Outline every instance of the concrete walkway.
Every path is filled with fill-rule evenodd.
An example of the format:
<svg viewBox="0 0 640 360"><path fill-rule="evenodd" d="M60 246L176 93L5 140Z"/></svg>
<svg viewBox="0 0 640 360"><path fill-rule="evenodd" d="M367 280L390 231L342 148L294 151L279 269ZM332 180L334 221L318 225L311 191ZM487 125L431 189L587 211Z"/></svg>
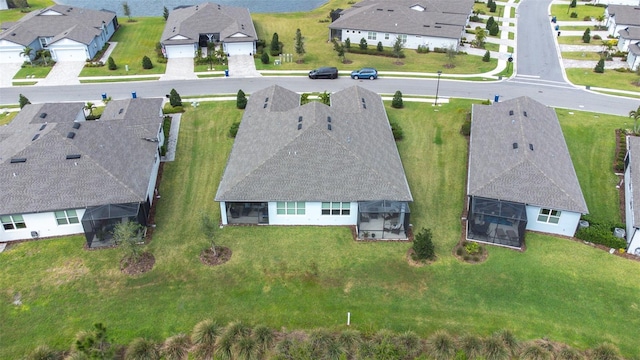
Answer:
<svg viewBox="0 0 640 360"><path fill-rule="evenodd" d="M106 65L111 54L117 45L119 43L115 42L108 42L109 46L107 50L103 53L103 55L99 61Z"/></svg>
<svg viewBox="0 0 640 360"><path fill-rule="evenodd" d="M37 86L52 86L63 85L80 84L78 77L86 62L69 62L64 61L56 63L56 64L49 73L47 77L38 81Z"/></svg>

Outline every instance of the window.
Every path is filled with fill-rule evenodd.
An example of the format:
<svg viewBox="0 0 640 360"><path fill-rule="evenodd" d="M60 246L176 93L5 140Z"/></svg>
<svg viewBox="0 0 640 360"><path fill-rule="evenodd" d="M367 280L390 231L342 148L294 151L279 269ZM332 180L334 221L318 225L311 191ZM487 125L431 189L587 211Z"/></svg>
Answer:
<svg viewBox="0 0 640 360"><path fill-rule="evenodd" d="M389 33L385 33L385 40L389 40Z"/></svg>
<svg viewBox="0 0 640 360"><path fill-rule="evenodd" d="M305 215L305 202L277 202L277 215Z"/></svg>
<svg viewBox="0 0 640 360"><path fill-rule="evenodd" d="M554 224L558 224L561 215L561 211L549 209L542 208L538 216L538 221L540 222L544 222Z"/></svg>
<svg viewBox="0 0 640 360"><path fill-rule="evenodd" d="M322 202L322 215L350 215L350 202Z"/></svg>
<svg viewBox="0 0 640 360"><path fill-rule="evenodd" d="M5 230L8 230L23 229L27 227L22 215L4 215L6 216L1 216L0 219Z"/></svg>
<svg viewBox="0 0 640 360"><path fill-rule="evenodd" d="M368 32L368 40L376 40L377 34L376 32Z"/></svg>
<svg viewBox="0 0 640 360"><path fill-rule="evenodd" d="M403 44L407 42L407 35L405 34L400 34L399 36L398 34L398 38L402 40L401 41Z"/></svg>
<svg viewBox="0 0 640 360"><path fill-rule="evenodd" d="M57 211L56 210L55 215L58 225L76 224L79 223L79 220L75 210L67 210L65 211Z"/></svg>

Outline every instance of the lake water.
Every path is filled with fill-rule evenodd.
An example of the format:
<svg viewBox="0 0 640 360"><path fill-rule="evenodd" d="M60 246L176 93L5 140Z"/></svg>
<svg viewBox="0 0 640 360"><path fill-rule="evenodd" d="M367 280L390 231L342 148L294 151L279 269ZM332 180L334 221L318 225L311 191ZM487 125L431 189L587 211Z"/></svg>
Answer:
<svg viewBox="0 0 640 360"><path fill-rule="evenodd" d="M313 10L327 2L327 0L217 0L212 2L224 5L243 7L248 8L251 13L270 13L297 12ZM131 16L162 16L163 8L166 7L170 10L178 6L185 5L194 5L205 2L205 0L128 0ZM119 17L124 16L123 11L122 4L125 0L56 0L57 3L61 4L74 6L98 10L105 9L113 11L117 13Z"/></svg>

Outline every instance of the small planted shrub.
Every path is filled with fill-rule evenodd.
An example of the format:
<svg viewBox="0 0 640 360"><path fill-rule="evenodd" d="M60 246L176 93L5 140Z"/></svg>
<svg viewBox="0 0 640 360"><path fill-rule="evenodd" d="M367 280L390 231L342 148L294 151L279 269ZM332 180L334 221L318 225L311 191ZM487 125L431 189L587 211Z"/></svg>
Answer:
<svg viewBox="0 0 640 360"><path fill-rule="evenodd" d="M142 60L142 65L143 69L152 69L153 67L153 65L150 58L148 56L144 56Z"/></svg>
<svg viewBox="0 0 640 360"><path fill-rule="evenodd" d="M571 18L578 18L578 13L576 12L572 12L570 15Z"/></svg>
<svg viewBox="0 0 640 360"><path fill-rule="evenodd" d="M351 48L351 43L349 38L347 38L346 40L345 38L344 44L345 50L348 52Z"/></svg>
<svg viewBox="0 0 640 360"><path fill-rule="evenodd" d="M429 47L426 45L418 45L417 49L416 50L417 53L429 53Z"/></svg>
<svg viewBox="0 0 640 360"><path fill-rule="evenodd" d="M170 98L169 96L171 106L174 107L182 106L182 101L180 96L176 90L175 89L171 89L170 94Z"/></svg>
<svg viewBox="0 0 640 360"><path fill-rule="evenodd" d="M381 41L379 41L377 45L377 50L378 52L382 52L384 49Z"/></svg>
<svg viewBox="0 0 640 360"><path fill-rule="evenodd" d="M261 56L261 62L264 64L269 64L270 62L270 58L268 53L267 52L263 52Z"/></svg>
<svg viewBox="0 0 640 360"><path fill-rule="evenodd" d="M583 34L582 39L584 43L590 43L591 39L590 30L590 28L587 28Z"/></svg>
<svg viewBox="0 0 640 360"><path fill-rule="evenodd" d="M247 104L247 99L245 94L240 88L237 93L237 108L240 109L245 109Z"/></svg>
<svg viewBox="0 0 640 360"><path fill-rule="evenodd" d="M434 245L432 241L432 234L430 229L423 229L415 236L413 244L413 248L416 258L420 260L431 260L435 259L435 249Z"/></svg>
<svg viewBox="0 0 640 360"><path fill-rule="evenodd" d="M359 47L362 50L366 50L368 46L367 41L365 38L363 38L360 40Z"/></svg>
<svg viewBox="0 0 640 360"><path fill-rule="evenodd" d="M483 62L490 62L491 57L490 52L491 51L487 50L484 55L482 59Z"/></svg>
<svg viewBox="0 0 640 360"><path fill-rule="evenodd" d="M403 103L401 90L400 92L399 90L395 92L392 102L392 107L395 108L400 109L398 108L403 108Z"/></svg>
<svg viewBox="0 0 640 360"><path fill-rule="evenodd" d="M604 73L605 69L605 61L604 59L600 59L594 69L594 72L599 73Z"/></svg>
<svg viewBox="0 0 640 360"><path fill-rule="evenodd" d="M107 64L108 62L108 69L113 71L117 69L117 66L113 58L110 56L108 59Z"/></svg>
<svg viewBox="0 0 640 360"><path fill-rule="evenodd" d="M237 134L239 128L240 122L234 122L231 126L229 130L229 135L231 138L235 138Z"/></svg>
<svg viewBox="0 0 640 360"><path fill-rule="evenodd" d="M22 94L19 94L19 103L20 109L24 108L27 104L31 104L31 103L27 97Z"/></svg>
<svg viewBox="0 0 640 360"><path fill-rule="evenodd" d="M600 35L596 34L594 35L593 35L592 39L595 40L601 40L602 38Z"/></svg>
<svg viewBox="0 0 640 360"><path fill-rule="evenodd" d="M404 136L403 131L401 127L397 122L393 121L389 123L390 124L394 138L397 142L398 141L402 140Z"/></svg>

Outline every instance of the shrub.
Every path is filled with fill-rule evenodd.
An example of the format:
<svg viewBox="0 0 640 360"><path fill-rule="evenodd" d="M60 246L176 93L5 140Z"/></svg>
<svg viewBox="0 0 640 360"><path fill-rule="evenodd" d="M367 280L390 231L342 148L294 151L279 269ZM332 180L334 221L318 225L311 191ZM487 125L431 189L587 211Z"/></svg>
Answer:
<svg viewBox="0 0 640 360"><path fill-rule="evenodd" d="M28 360L55 360L62 359L62 356L58 352L51 348L47 345L40 345L35 348L32 352L27 355L25 359Z"/></svg>
<svg viewBox="0 0 640 360"><path fill-rule="evenodd" d="M348 52L351 48L351 43L349 38L347 38L346 40L345 38L344 45L345 48Z"/></svg>
<svg viewBox="0 0 640 360"><path fill-rule="evenodd" d="M490 360L505 360L509 359L509 354L505 345L501 338L496 336L492 336L485 339L483 345L483 354L485 359Z"/></svg>
<svg viewBox="0 0 640 360"><path fill-rule="evenodd" d="M381 41L379 41L377 45L377 48L376 48L378 52L382 52L384 49Z"/></svg>
<svg viewBox="0 0 640 360"><path fill-rule="evenodd" d="M467 118L461 127L461 134L464 136L468 136L470 135L471 127L471 120Z"/></svg>
<svg viewBox="0 0 640 360"><path fill-rule="evenodd" d="M157 345L151 341L143 338L137 338L132 341L132 343L127 347L125 355L125 359L130 360L160 360L160 352Z"/></svg>
<svg viewBox="0 0 640 360"><path fill-rule="evenodd" d="M470 241L464 246L467 253L473 255L473 254L477 254L480 250L479 248L479 244L475 242Z"/></svg>
<svg viewBox="0 0 640 360"><path fill-rule="evenodd" d="M264 64L269 64L270 62L270 58L268 53L267 52L263 52L261 56L261 62Z"/></svg>
<svg viewBox="0 0 640 360"><path fill-rule="evenodd" d="M395 92L392 102L392 107L395 108L403 108L403 105L402 94L399 90Z"/></svg>
<svg viewBox="0 0 640 360"><path fill-rule="evenodd" d="M607 246L608 247L617 249L626 248L627 244L625 239L616 237L613 234L615 227L624 228L623 224L602 223L585 216L583 219L588 220L590 224L590 227L580 228L576 233L576 238L586 241Z"/></svg>
<svg viewBox="0 0 640 360"><path fill-rule="evenodd" d="M451 359L454 355L456 351L455 344L453 339L448 333L441 331L437 331L427 340L428 348L428 353L430 357L436 360L440 360Z"/></svg>
<svg viewBox="0 0 640 360"><path fill-rule="evenodd" d="M491 56L490 57L490 52L491 51L487 50L484 55L482 59L483 62L490 62Z"/></svg>
<svg viewBox="0 0 640 360"><path fill-rule="evenodd" d="M271 56L278 56L281 52L281 46L279 41L279 37L277 33L274 33L272 37L272 41L270 45L270 52Z"/></svg>
<svg viewBox="0 0 640 360"><path fill-rule="evenodd" d="M499 26L497 22L495 22L489 29L489 34L492 36L497 36L499 32L500 31Z"/></svg>
<svg viewBox="0 0 640 360"><path fill-rule="evenodd" d="M576 8L577 6L577 0L571 0L570 7L571 8Z"/></svg>
<svg viewBox="0 0 640 360"><path fill-rule="evenodd" d="M395 140L398 141L402 140L404 135L401 127L397 122L393 121L391 122L390 123L391 129Z"/></svg>
<svg viewBox="0 0 640 360"><path fill-rule="evenodd" d="M142 65L143 69L152 69L153 67L153 65L150 58L148 56L144 56L142 60Z"/></svg>
<svg viewBox="0 0 640 360"><path fill-rule="evenodd" d="M489 17L486 23L485 27L488 31L491 27L495 22L495 20L493 16Z"/></svg>
<svg viewBox="0 0 640 360"><path fill-rule="evenodd" d="M463 249L460 247L459 246L456 250L456 255L461 256L463 255Z"/></svg>
<svg viewBox="0 0 640 360"><path fill-rule="evenodd" d="M460 347L464 352L467 358L471 359L475 359L481 356L482 352L482 341L479 337L471 335L464 335L460 340ZM461 250L463 248L458 248Z"/></svg>
<svg viewBox="0 0 640 360"><path fill-rule="evenodd" d="M238 109L245 109L247 104L247 99L245 94L240 88L237 93L237 103L236 105Z"/></svg>
<svg viewBox="0 0 640 360"><path fill-rule="evenodd" d="M489 5L489 10L491 13L495 13L497 8L497 4L493 1L492 0L490 7Z"/></svg>
<svg viewBox="0 0 640 360"><path fill-rule="evenodd" d="M605 61L604 59L600 59L594 69L595 72L598 73L604 73L605 69Z"/></svg>
<svg viewBox="0 0 640 360"><path fill-rule="evenodd" d="M117 66L113 58L110 56L108 59L108 69L111 70L116 70L117 68Z"/></svg>
<svg viewBox="0 0 640 360"><path fill-rule="evenodd" d="M571 18L578 18L578 13L576 12L572 12L570 15Z"/></svg>
<svg viewBox="0 0 640 360"><path fill-rule="evenodd" d="M180 113L184 112L184 108L182 106L178 106L174 107L169 104L165 104L163 111L164 114L171 114Z"/></svg>
<svg viewBox="0 0 640 360"><path fill-rule="evenodd" d="M430 229L423 229L415 236L413 244L413 249L415 253L417 259L425 260L431 260L435 258L435 250L434 245L432 241L432 234Z"/></svg>
<svg viewBox="0 0 640 360"><path fill-rule="evenodd" d="M557 357L555 358L558 360L582 360L584 357L576 350L570 347L563 346L558 353Z"/></svg>
<svg viewBox="0 0 640 360"><path fill-rule="evenodd" d="M600 35L596 34L594 35L593 35L592 39L596 40L600 40L602 39Z"/></svg>
<svg viewBox="0 0 640 360"><path fill-rule="evenodd" d="M417 53L429 53L430 50L429 49L428 45L418 45L417 49L416 50Z"/></svg>
<svg viewBox="0 0 640 360"><path fill-rule="evenodd" d="M177 91L175 89L171 89L170 94L170 98L169 96L171 106L174 107L183 106L181 98Z"/></svg>
<svg viewBox="0 0 640 360"><path fill-rule="evenodd" d="M608 343L604 343L591 350L591 359L596 360L619 360L620 358L618 351L613 345Z"/></svg>
<svg viewBox="0 0 640 360"><path fill-rule="evenodd" d="M19 103L20 109L24 108L27 104L31 104L31 103L27 97L22 94L19 94Z"/></svg>
<svg viewBox="0 0 640 360"><path fill-rule="evenodd" d="M584 43L590 43L591 39L590 30L590 28L587 28L583 34L582 39Z"/></svg>
<svg viewBox="0 0 640 360"><path fill-rule="evenodd" d="M377 48L375 49L367 49L363 50L358 47L356 48L351 48L350 53L360 54L367 55L381 56L388 57L392 57L397 58L397 56L390 50L384 49L380 52ZM404 58L406 56L403 54L401 54L400 58Z"/></svg>
<svg viewBox="0 0 640 360"><path fill-rule="evenodd" d="M529 344L522 352L519 358L523 360L547 360L551 358L551 353L543 348L539 345L535 344Z"/></svg>
<svg viewBox="0 0 640 360"><path fill-rule="evenodd" d="M367 40L365 38L361 38L359 45L359 48L362 50L366 50L368 46Z"/></svg>
<svg viewBox="0 0 640 360"><path fill-rule="evenodd" d="M583 21L591 21L591 17L589 16L585 16L583 19Z"/></svg>

